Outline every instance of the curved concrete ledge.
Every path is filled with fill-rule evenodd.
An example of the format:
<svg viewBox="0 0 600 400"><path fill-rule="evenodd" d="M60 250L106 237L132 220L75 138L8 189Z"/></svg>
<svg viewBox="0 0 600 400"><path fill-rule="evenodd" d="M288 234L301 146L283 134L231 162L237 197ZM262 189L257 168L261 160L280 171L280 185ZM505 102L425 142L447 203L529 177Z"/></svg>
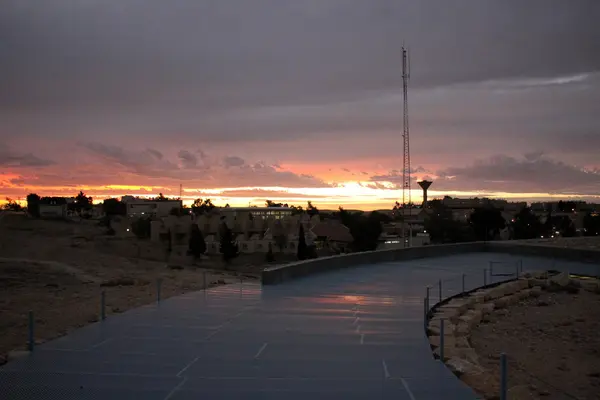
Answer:
<svg viewBox="0 0 600 400"><path fill-rule="evenodd" d="M486 251L486 245L482 242L474 242L470 243L464 243L418 247L364 252L347 254L320 258L302 261L264 269L261 276L263 284L268 285L276 284L300 277L322 272L369 264L387 262L404 261L421 258L442 256Z"/></svg>
<svg viewBox="0 0 600 400"><path fill-rule="evenodd" d="M384 262L405 261L422 258L479 252L488 252L505 253L552 258L585 263L598 264L597 275L600 275L600 251L584 249L566 248L558 248L520 243L515 241L507 241L505 242L475 242L439 245L432 245L402 249L383 250L348 254L314 259L263 269L261 278L264 285L271 285L281 283L293 279L313 274L356 266Z"/></svg>

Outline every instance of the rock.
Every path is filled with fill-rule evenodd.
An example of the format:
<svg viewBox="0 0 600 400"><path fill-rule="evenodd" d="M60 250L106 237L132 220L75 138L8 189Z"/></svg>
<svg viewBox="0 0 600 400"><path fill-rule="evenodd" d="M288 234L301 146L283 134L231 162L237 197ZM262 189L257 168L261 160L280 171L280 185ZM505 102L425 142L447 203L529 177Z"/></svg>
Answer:
<svg viewBox="0 0 600 400"><path fill-rule="evenodd" d="M531 293L530 291L531 297L539 297L542 293L542 287L538 286L535 286L531 288Z"/></svg>
<svg viewBox="0 0 600 400"><path fill-rule="evenodd" d="M569 275L567 272L563 272L556 275L550 277L549 280L552 283L554 283L560 286L565 287L569 284L570 278L569 280Z"/></svg>
<svg viewBox="0 0 600 400"><path fill-rule="evenodd" d="M435 335L439 336L440 334L440 326L441 324L440 319L431 319L428 326L428 331L429 331L431 335ZM445 320L444 323L444 334L445 336L452 335L456 329L456 325L451 323L451 322Z"/></svg>
<svg viewBox="0 0 600 400"><path fill-rule="evenodd" d="M548 271L532 271L530 274L532 278L543 279L544 279L548 278Z"/></svg>
<svg viewBox="0 0 600 400"><path fill-rule="evenodd" d="M583 280L579 280L582 289L583 289L590 292L596 293L600 292L600 282L596 279L581 279Z"/></svg>
<svg viewBox="0 0 600 400"><path fill-rule="evenodd" d="M481 321L483 315L482 311L478 310L469 310L468 312L459 318L460 321L468 325L469 329L470 329L478 325Z"/></svg>
<svg viewBox="0 0 600 400"><path fill-rule="evenodd" d="M445 348L448 347L456 347L456 338L453 336L446 336L445 334L444 339L444 344ZM429 339L430 344L435 347L440 347L441 343L441 336L430 336Z"/></svg>
<svg viewBox="0 0 600 400"><path fill-rule="evenodd" d="M467 360L458 358L451 358L446 364L451 371L456 375L460 377L461 375L468 374L478 374L483 372L481 367L472 363Z"/></svg>
<svg viewBox="0 0 600 400"><path fill-rule="evenodd" d="M494 288L490 289L489 298L491 300L493 300L501 298L505 295L505 289L503 286L505 285L501 285Z"/></svg>
<svg viewBox="0 0 600 400"><path fill-rule="evenodd" d="M490 313L494 310L495 306L494 303L480 303L482 304L477 304L476 310L480 310L484 316L485 315Z"/></svg>
<svg viewBox="0 0 600 400"><path fill-rule="evenodd" d="M529 287L532 288L536 286L545 287L546 287L550 284L549 283L548 279L541 279L533 278L529 280Z"/></svg>
<svg viewBox="0 0 600 400"><path fill-rule="evenodd" d="M456 338L455 339L455 346L459 349L467 348L471 348L471 346L467 338L468 337L458 337Z"/></svg>
<svg viewBox="0 0 600 400"><path fill-rule="evenodd" d="M469 301L466 299L461 299L463 298L459 299L454 299L450 301L450 302L439 308L439 311L444 311L448 310L456 313L461 314L465 312L469 309Z"/></svg>
<svg viewBox="0 0 600 400"><path fill-rule="evenodd" d="M519 293L516 293L509 296L506 296L507 304L510 305L518 304L521 299L520 298Z"/></svg>
<svg viewBox="0 0 600 400"><path fill-rule="evenodd" d="M495 314L499 316L505 316L509 314L509 311L506 309L497 309L496 311L495 309Z"/></svg>
<svg viewBox="0 0 600 400"><path fill-rule="evenodd" d="M518 294L520 300L524 300L530 297L531 295L532 289L525 289L521 291Z"/></svg>
<svg viewBox="0 0 600 400"><path fill-rule="evenodd" d="M459 337L463 336L467 336L470 332L470 328L469 325L463 322L458 324L455 331L455 336Z"/></svg>
<svg viewBox="0 0 600 400"><path fill-rule="evenodd" d="M444 349L444 361L448 360L452 358L459 357L459 353L457 348L452 346L449 346L445 344ZM433 354L436 359L440 359L440 347L436 347L433 352Z"/></svg>
<svg viewBox="0 0 600 400"><path fill-rule="evenodd" d="M479 365L479 359L477 354L475 350L471 348L457 348L457 353L459 354L460 358L464 359L475 365Z"/></svg>
<svg viewBox="0 0 600 400"><path fill-rule="evenodd" d="M494 303L495 309L497 309L504 308L508 306L509 302L508 298L504 297L503 297L495 300Z"/></svg>

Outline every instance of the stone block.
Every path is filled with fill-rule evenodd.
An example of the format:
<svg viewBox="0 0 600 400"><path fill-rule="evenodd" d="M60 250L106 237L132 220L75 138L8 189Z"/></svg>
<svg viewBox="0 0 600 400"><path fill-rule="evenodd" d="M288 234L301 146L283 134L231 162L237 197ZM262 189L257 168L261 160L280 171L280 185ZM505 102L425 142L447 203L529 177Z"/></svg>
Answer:
<svg viewBox="0 0 600 400"><path fill-rule="evenodd" d="M503 297L495 300L494 301L494 307L495 309L499 309L507 307L509 305L509 301L507 297Z"/></svg>
<svg viewBox="0 0 600 400"><path fill-rule="evenodd" d="M542 287L538 286L535 286L531 288L531 292L530 293L531 297L539 297L542 293Z"/></svg>
<svg viewBox="0 0 600 400"><path fill-rule="evenodd" d="M483 314L481 310L469 310L469 311L459 318L461 322L467 324L469 327L471 329L479 324L481 321Z"/></svg>
<svg viewBox="0 0 600 400"><path fill-rule="evenodd" d="M519 293L516 293L505 297L507 301L507 305L511 305L518 304L521 299Z"/></svg>
<svg viewBox="0 0 600 400"><path fill-rule="evenodd" d="M456 327L455 332L454 330L454 335L458 337L467 336L470 334L470 327L467 323L461 322Z"/></svg>
<svg viewBox="0 0 600 400"><path fill-rule="evenodd" d="M582 279L580 280L579 281L582 289L583 289L590 292L599 293L600 291L600 281L596 279Z"/></svg>
<svg viewBox="0 0 600 400"><path fill-rule="evenodd" d="M448 367L455 375L460 376L469 374L479 374L483 372L482 368L480 366L461 358L454 357L449 359L446 363Z"/></svg>
<svg viewBox="0 0 600 400"><path fill-rule="evenodd" d="M533 278L529 280L529 287L532 288L536 286L543 287L548 287L549 285L548 279L543 279Z"/></svg>
<svg viewBox="0 0 600 400"><path fill-rule="evenodd" d="M478 304L476 309L481 311L483 315L491 313L494 309L495 308L494 303L490 302L491 303L486 303Z"/></svg>
<svg viewBox="0 0 600 400"><path fill-rule="evenodd" d="M468 337L456 337L455 340L455 345L458 349L467 348L471 348L471 346L467 338Z"/></svg>
<svg viewBox="0 0 600 400"><path fill-rule="evenodd" d="M524 289L526 290L521 290L518 294L520 300L524 300L530 297L531 295L532 289Z"/></svg>
<svg viewBox="0 0 600 400"><path fill-rule="evenodd" d="M569 283L570 279L569 275L567 272L563 272L549 278L549 281L558 285L562 287L566 287Z"/></svg>

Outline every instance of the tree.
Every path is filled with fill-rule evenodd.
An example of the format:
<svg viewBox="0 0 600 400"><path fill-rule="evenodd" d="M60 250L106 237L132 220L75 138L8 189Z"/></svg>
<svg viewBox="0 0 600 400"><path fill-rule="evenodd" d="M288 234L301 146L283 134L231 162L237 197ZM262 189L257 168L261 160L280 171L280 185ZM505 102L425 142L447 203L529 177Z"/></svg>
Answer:
<svg viewBox="0 0 600 400"><path fill-rule="evenodd" d="M483 241L491 240L500 233L500 231L506 227L506 222L500 210L493 207L482 207L474 210L469 217L469 223L470 225L476 240Z"/></svg>
<svg viewBox="0 0 600 400"><path fill-rule="evenodd" d="M161 191L159 194L159 195L153 198L150 199L153 201L169 201L169 198L165 197Z"/></svg>
<svg viewBox="0 0 600 400"><path fill-rule="evenodd" d="M280 252L283 252L286 247L287 247L288 239L287 235L284 233L279 233L273 236L274 241Z"/></svg>
<svg viewBox="0 0 600 400"><path fill-rule="evenodd" d="M353 239L352 246L352 250L357 252L364 251L371 251L376 249L379 243L379 238L383 230L382 223L389 221L389 217L383 214L376 212L372 212L367 215L362 212L351 213L343 209L343 207L339 207L339 211L337 215L342 223L349 229Z"/></svg>
<svg viewBox="0 0 600 400"><path fill-rule="evenodd" d="M451 209L443 205L443 201L433 202L429 203L430 207L430 211L425 219L424 228L429 235L432 243L454 243L468 241L472 239L470 226L454 219Z"/></svg>
<svg viewBox="0 0 600 400"><path fill-rule="evenodd" d="M140 239L145 239L151 236L151 218L145 218L141 217L131 222L131 229L135 236Z"/></svg>
<svg viewBox="0 0 600 400"><path fill-rule="evenodd" d="M265 258L266 262L270 263L275 261L275 258L272 249L272 245L269 241L268 247L268 251L266 254Z"/></svg>
<svg viewBox="0 0 600 400"><path fill-rule="evenodd" d="M297 255L299 260L303 260L307 259L308 255L308 250L305 235L304 228L302 224L300 224L298 236L299 236L297 252Z"/></svg>
<svg viewBox="0 0 600 400"><path fill-rule="evenodd" d="M195 199L191 207L192 211L195 215L200 215L208 213L212 211L215 207L211 200L209 199L205 199L197 198L199 199Z"/></svg>
<svg viewBox="0 0 600 400"><path fill-rule="evenodd" d="M30 215L34 217L38 217L40 216L39 209L40 199L41 201L40 196L34 193L31 193L27 195L27 210Z"/></svg>
<svg viewBox="0 0 600 400"><path fill-rule="evenodd" d="M584 217L583 221L584 235L587 236L600 236L600 213L587 213Z"/></svg>
<svg viewBox="0 0 600 400"><path fill-rule="evenodd" d="M122 202L116 198L110 198L103 201L103 206L102 204L103 212L108 216L112 216L121 215L123 216L127 214L126 204Z"/></svg>
<svg viewBox="0 0 600 400"><path fill-rule="evenodd" d="M168 263L169 259L169 258L172 252L172 241L173 243L172 236L172 231L169 229L167 233L167 240L166 255L166 259Z"/></svg>
<svg viewBox="0 0 600 400"><path fill-rule="evenodd" d="M7 197L6 198L6 203L1 207L5 210L12 211L23 211L24 209L25 208L11 198Z"/></svg>
<svg viewBox="0 0 600 400"><path fill-rule="evenodd" d="M189 244L189 251L192 256L197 259L206 252L207 246L204 237L197 224L192 224L191 228Z"/></svg>
<svg viewBox="0 0 600 400"><path fill-rule="evenodd" d="M309 216L312 217L319 214L319 211L315 205L314 207L311 201L308 201L307 203L307 207L306 211Z"/></svg>
<svg viewBox="0 0 600 400"><path fill-rule="evenodd" d="M74 207L77 212L80 213L85 210L88 210L92 208L92 197L90 197L86 196L84 192L82 191L81 190L75 198Z"/></svg>
<svg viewBox="0 0 600 400"><path fill-rule="evenodd" d="M230 228L223 222L221 231L220 250L222 254L224 261L228 263L232 259L238 256L239 252L237 243Z"/></svg>
<svg viewBox="0 0 600 400"><path fill-rule="evenodd" d="M529 239L538 238L543 235L543 226L539 218L533 213L529 207L523 207L515 216L512 226L513 230L513 239Z"/></svg>
<svg viewBox="0 0 600 400"><path fill-rule="evenodd" d="M302 207L303 206L291 206L291 211L292 209L291 215L298 215L303 213L304 211Z"/></svg>
<svg viewBox="0 0 600 400"><path fill-rule="evenodd" d="M277 203L270 200L267 200L265 201L266 207L272 208L277 207L284 207L284 204L282 203Z"/></svg>

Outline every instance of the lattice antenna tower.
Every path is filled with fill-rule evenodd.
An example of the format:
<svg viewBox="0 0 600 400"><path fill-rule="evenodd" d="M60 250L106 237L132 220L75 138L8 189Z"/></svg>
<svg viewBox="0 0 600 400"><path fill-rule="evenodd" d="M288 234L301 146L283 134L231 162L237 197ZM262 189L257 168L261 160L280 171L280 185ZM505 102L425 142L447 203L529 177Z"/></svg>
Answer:
<svg viewBox="0 0 600 400"><path fill-rule="evenodd" d="M402 70L403 92L403 169L402 178L403 186L402 191L403 217L403 242L405 247L407 246L406 235L406 219L407 209L411 203L411 174L410 151L409 123L408 110L408 84L410 77L410 59L408 49L403 46L402 49Z"/></svg>

